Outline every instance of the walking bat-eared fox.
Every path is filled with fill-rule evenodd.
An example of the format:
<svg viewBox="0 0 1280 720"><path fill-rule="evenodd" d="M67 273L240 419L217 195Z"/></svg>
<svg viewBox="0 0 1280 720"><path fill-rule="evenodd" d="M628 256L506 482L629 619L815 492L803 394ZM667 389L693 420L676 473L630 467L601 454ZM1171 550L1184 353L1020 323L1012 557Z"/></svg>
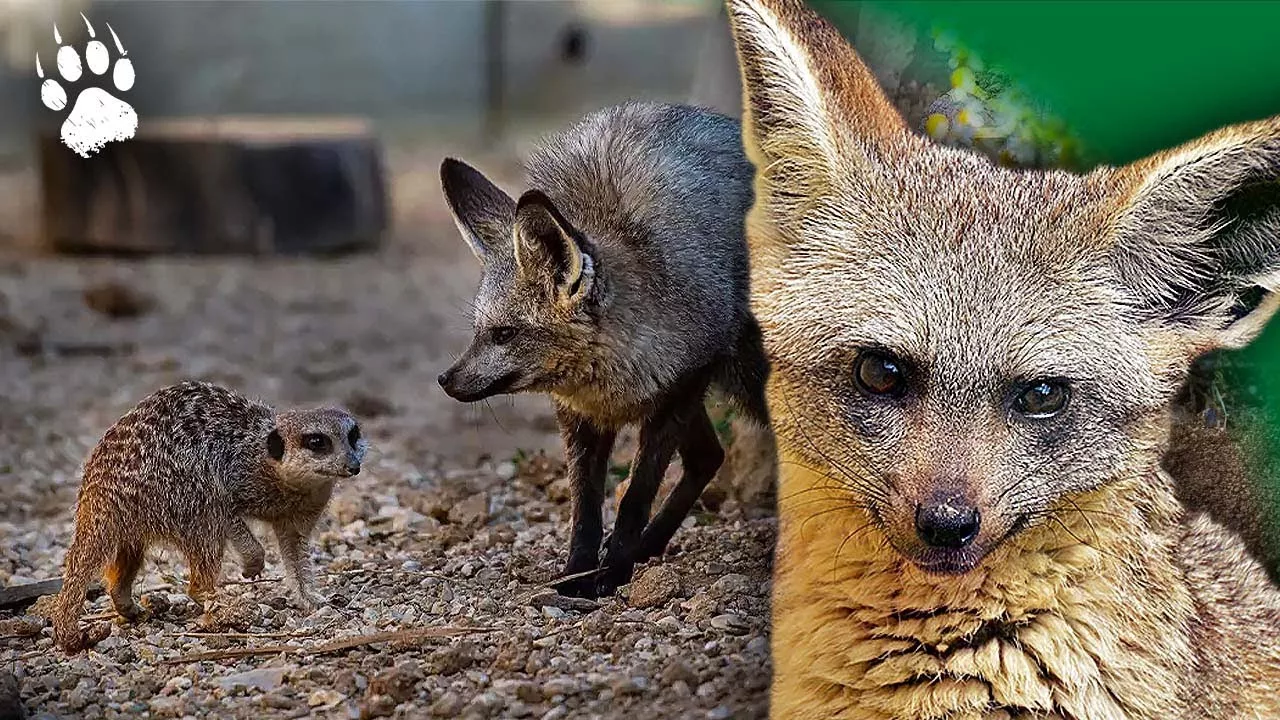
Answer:
<svg viewBox="0 0 1280 720"><path fill-rule="evenodd" d="M1086 174L1004 169L975 153L935 145L909 130L840 33L798 0L728 0L744 84L744 143L757 175L747 225L752 313L761 328L768 362L767 403L779 450L779 528L772 602L772 717L922 720L1203 720L1280 718L1280 592L1237 534L1177 502L1173 481L1160 462L1170 437L1171 407L1194 359L1214 349L1244 346L1257 335L1280 301L1280 117L1236 125L1124 167L1100 167Z"/></svg>
<svg viewBox="0 0 1280 720"><path fill-rule="evenodd" d="M460 232L483 266L474 305L474 339L456 363L438 378L449 396L469 403L502 393L543 392L551 394L566 450L573 499L570 549L561 593L589 597L608 594L629 581L636 563L659 556L725 458L703 401L710 386L718 388L749 417L767 426L763 386L768 374L757 326L749 314L744 218L752 199L752 169L745 157L737 120L681 104L629 103L593 113L543 142L526 164L531 188L514 200L475 169L456 159L445 159L441 168L443 190ZM602 509L608 460L619 428L639 423L639 445L626 491L602 557ZM651 520L650 513L661 479L675 452L680 454L683 476Z"/></svg>

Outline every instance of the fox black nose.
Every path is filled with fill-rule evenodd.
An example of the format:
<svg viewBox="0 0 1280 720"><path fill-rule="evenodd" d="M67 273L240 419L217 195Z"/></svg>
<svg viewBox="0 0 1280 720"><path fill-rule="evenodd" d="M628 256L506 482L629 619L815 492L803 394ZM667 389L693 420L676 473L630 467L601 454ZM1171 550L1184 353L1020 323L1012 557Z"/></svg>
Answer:
<svg viewBox="0 0 1280 720"><path fill-rule="evenodd" d="M346 470L350 476L358 475L361 469L361 464L357 462L358 463L352 463L348 462L346 466Z"/></svg>
<svg viewBox="0 0 1280 720"><path fill-rule="evenodd" d="M443 388L448 388L455 374L454 368L450 368L439 375L437 379L439 384Z"/></svg>
<svg viewBox="0 0 1280 720"><path fill-rule="evenodd" d="M920 539L929 546L937 548L959 549L969 545L978 535L981 528L981 517L978 508L950 502L917 506L915 521L916 532Z"/></svg>

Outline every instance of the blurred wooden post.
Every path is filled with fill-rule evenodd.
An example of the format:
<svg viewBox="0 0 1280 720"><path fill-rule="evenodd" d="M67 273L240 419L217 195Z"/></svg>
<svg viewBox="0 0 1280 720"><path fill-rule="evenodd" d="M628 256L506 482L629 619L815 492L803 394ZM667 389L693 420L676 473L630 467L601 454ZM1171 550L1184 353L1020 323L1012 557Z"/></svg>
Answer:
<svg viewBox="0 0 1280 720"><path fill-rule="evenodd" d="M505 123L505 34L506 0L487 0L485 7L485 50L484 59L486 83L485 132L485 139L491 142L497 142L501 137Z"/></svg>
<svg viewBox="0 0 1280 720"><path fill-rule="evenodd" d="M369 122L359 119L326 118L270 118L193 119L144 121L134 139L107 144L98 154L85 159L72 152L51 132L38 137L44 243L58 252L133 254L310 254L370 249L379 245L388 223L389 212L380 147Z"/></svg>
<svg viewBox="0 0 1280 720"><path fill-rule="evenodd" d="M711 19L696 68L689 102L736 118L741 116L742 90L735 48L725 8L722 3L717 15Z"/></svg>

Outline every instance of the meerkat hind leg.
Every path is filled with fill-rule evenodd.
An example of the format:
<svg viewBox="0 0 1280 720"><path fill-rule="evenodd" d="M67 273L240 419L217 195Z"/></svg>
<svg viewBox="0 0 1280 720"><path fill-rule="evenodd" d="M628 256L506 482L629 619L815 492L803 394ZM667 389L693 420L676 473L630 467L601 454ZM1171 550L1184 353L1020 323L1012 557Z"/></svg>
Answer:
<svg viewBox="0 0 1280 720"><path fill-rule="evenodd" d="M189 569L188 596L199 605L207 606L214 596L221 568L222 552L222 547L202 547L187 549L186 553Z"/></svg>
<svg viewBox="0 0 1280 720"><path fill-rule="evenodd" d="M107 591L113 606L119 616L129 622L135 622L142 617L143 611L134 601L132 589L144 560L144 549L141 544L127 543L121 545L116 549L114 557L105 570L104 577Z"/></svg>

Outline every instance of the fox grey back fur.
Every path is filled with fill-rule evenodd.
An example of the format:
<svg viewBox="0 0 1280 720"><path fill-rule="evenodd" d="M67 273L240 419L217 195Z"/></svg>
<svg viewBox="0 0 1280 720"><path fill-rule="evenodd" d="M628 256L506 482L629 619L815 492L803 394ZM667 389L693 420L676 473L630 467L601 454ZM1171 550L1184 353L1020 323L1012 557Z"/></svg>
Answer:
<svg viewBox="0 0 1280 720"><path fill-rule="evenodd" d="M461 162L443 169L445 191L462 233L484 266L474 308L475 339L456 369L455 386L462 396L531 390L552 392L583 413L612 426L632 421L681 376L723 355L728 361L718 368L716 382L755 416L764 416L759 389L765 362L752 351L759 339L747 307L748 266L742 221L752 202L752 169L741 148L739 124L731 118L688 106L635 102L600 110L545 140L527 162L529 184L548 198L566 231L576 237L584 253L582 313L565 312L557 300L562 271L560 249L518 249L523 238L535 243L537 217L526 220L514 201ZM519 337L499 345L487 331L500 327L520 328Z"/></svg>

